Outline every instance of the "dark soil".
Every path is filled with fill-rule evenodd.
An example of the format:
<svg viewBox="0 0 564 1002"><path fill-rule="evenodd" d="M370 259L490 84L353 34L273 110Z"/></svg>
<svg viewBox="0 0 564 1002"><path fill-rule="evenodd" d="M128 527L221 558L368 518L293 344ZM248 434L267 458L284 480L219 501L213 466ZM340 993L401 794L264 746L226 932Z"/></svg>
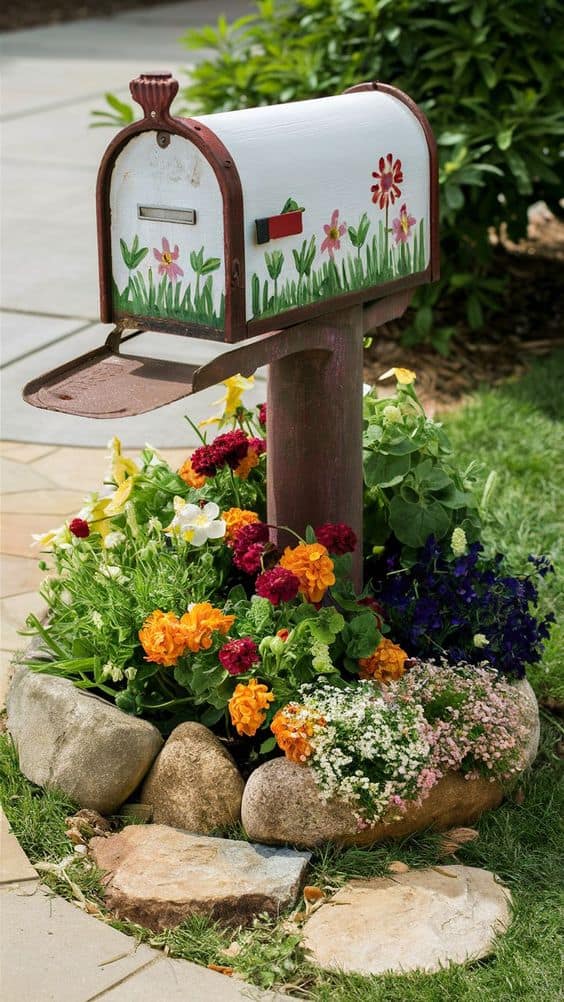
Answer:
<svg viewBox="0 0 564 1002"><path fill-rule="evenodd" d="M0 31L16 30L53 24L92 17L104 17L137 8L145 8L171 2L171 0L5 0L0 10Z"/></svg>
<svg viewBox="0 0 564 1002"><path fill-rule="evenodd" d="M529 225L527 238L516 245L505 239L496 240L495 270L498 275L508 276L508 283L504 298L504 310L492 317L481 332L470 331L462 320L456 324L457 330L450 342L450 350L445 357L429 345L403 346L401 341L407 322L403 319L380 328L371 348L366 352L365 379L373 384L381 373L394 366L408 367L416 371L418 392L430 414L456 405L481 384L495 385L524 373L534 357L547 354L564 344L564 224L543 208L535 208ZM444 317L443 323L452 323L452 317Z"/></svg>

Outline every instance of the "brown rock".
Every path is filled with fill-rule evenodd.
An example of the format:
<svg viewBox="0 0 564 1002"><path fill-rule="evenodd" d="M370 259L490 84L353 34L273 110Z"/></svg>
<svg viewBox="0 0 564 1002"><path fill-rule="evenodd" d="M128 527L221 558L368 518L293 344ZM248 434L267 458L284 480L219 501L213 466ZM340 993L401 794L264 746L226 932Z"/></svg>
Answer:
<svg viewBox="0 0 564 1002"><path fill-rule="evenodd" d="M509 924L510 892L496 882L493 873L476 868L461 866L446 866L367 880L353 880L311 916L303 927L304 943L314 964L327 969L371 975L387 972L404 973L416 970L433 972L450 963L461 963L483 957L491 952L496 935L506 930Z"/></svg>
<svg viewBox="0 0 564 1002"><path fill-rule="evenodd" d="M106 905L120 917L126 918L157 931L177 925L190 915L204 915L236 923L246 923L259 913L266 912L274 916L294 903L302 886L310 854L286 849L274 849L245 842L189 834L164 825L129 826L108 838L93 838L90 843L90 852L97 866L106 871L105 888Z"/></svg>
<svg viewBox="0 0 564 1002"><path fill-rule="evenodd" d="M502 787L485 779L465 780L459 773L450 773L439 781L419 807L410 807L399 821L381 823L359 831L350 806L339 800L323 802L310 770L280 757L261 765L250 777L245 788L242 806L242 821L249 838L268 844L294 844L311 848L328 841L346 845L366 845L392 838L400 838L426 828L441 830L474 822L484 811L498 806L503 798Z"/></svg>
<svg viewBox="0 0 564 1002"><path fill-rule="evenodd" d="M467 781L460 773L451 772L439 781L420 806L409 807L400 820L377 824L369 828L359 831L350 806L337 799L324 803L309 769L293 763L284 758L278 758L265 763L252 773L246 785L242 805L242 821L249 838L268 844L293 844L311 848L328 841L346 845L366 845L392 838L402 838L414 832L428 828L440 831L473 824L483 812L499 806L503 799L503 790L500 784L481 777ZM540 732L538 706L533 690L525 679L515 684L522 695L530 735L526 753L526 767L533 762L537 752Z"/></svg>
<svg viewBox="0 0 564 1002"><path fill-rule="evenodd" d="M206 834L239 821L244 783L232 757L213 733L200 723L186 722L175 728L154 763L144 783L141 794L141 803L153 807L153 821L158 824L165 824L193 832Z"/></svg>

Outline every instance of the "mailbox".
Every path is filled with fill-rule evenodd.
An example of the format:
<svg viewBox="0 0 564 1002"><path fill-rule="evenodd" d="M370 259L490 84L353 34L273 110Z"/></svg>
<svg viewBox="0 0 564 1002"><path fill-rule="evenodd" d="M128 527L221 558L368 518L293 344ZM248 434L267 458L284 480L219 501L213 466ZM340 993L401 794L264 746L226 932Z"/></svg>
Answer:
<svg viewBox="0 0 564 1002"><path fill-rule="evenodd" d="M428 282L437 271L437 214L435 145L426 119L411 100L395 88L380 84L362 85L340 96L184 119L172 117L168 111L178 84L166 76L142 76L131 84L133 94L145 112L144 119L121 132L108 149L100 170L98 194L102 320L234 342L271 329L286 327L333 310Z"/></svg>
<svg viewBox="0 0 564 1002"><path fill-rule="evenodd" d="M305 348L297 332L305 325L343 310L373 303L373 324L403 313L415 287L439 277L437 149L427 120L414 102L395 87L378 83L359 84L340 96L190 118L174 117L169 110L179 85L169 73L141 74L129 87L144 116L117 134L103 157L97 181L97 207L101 320L115 325L104 346L28 383L24 397L33 405L94 417L117 417L146 411L197 391L235 372L244 372ZM143 330L246 343L204 367L123 353L124 342ZM260 335L270 340L257 347Z"/></svg>

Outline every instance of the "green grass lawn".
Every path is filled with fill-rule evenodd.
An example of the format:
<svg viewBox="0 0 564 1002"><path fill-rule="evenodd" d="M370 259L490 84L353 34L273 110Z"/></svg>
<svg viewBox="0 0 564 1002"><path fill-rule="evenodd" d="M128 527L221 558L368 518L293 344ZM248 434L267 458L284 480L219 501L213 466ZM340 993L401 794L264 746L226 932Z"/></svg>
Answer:
<svg viewBox="0 0 564 1002"><path fill-rule="evenodd" d="M276 985L293 995L323 1002L441 1002L445 1000L521 1002L555 1002L563 997L559 942L563 932L561 817L564 797L556 745L564 730L559 720L543 710L543 741L535 766L522 783L521 795L479 821L480 840L466 845L458 852L458 862L493 869L512 890L515 908L513 923L491 958L467 967L454 967L438 974L368 978L323 974L307 963L299 945L299 934L288 930L288 924L259 917L252 929L234 933L199 918L158 936L121 921L112 924L176 955L201 963L230 964L248 980L264 988ZM542 663L529 674L540 697L564 698L562 643L564 580L560 557L564 538L564 352L537 364L527 377L498 389L481 391L470 404L447 418L448 432L462 460L476 459L484 463L484 482L491 468L497 471L496 487L489 504L490 516L485 538L507 553L516 569L524 567L529 553L551 553L557 570L543 581L542 609L554 611L558 619ZM16 834L32 861L61 859L70 852L63 822L73 806L58 793L45 793L23 779L7 737L0 741L0 791L5 810ZM439 836L429 833L369 850L327 848L315 853L310 881L328 891L350 878L383 875L391 859L400 859L415 867L444 863ZM78 861L70 866L70 876L85 892L101 903L98 876ZM50 875L47 881L61 894L73 896L69 883ZM233 960L222 953L235 938L241 950Z"/></svg>

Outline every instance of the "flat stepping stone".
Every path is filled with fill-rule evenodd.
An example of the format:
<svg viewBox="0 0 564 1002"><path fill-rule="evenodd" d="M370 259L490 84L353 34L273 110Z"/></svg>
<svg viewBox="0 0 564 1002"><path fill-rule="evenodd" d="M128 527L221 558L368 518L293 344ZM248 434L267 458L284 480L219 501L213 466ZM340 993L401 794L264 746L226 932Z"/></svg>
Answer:
<svg viewBox="0 0 564 1002"><path fill-rule="evenodd" d="M414 870L394 876L369 880L353 880L311 916L304 925L304 944L314 964L325 969L366 975L415 971L434 972L451 963L463 963L486 956L492 951L495 937L506 930L510 921L510 892L498 883L491 872L473 867L451 865L432 869Z"/></svg>
<svg viewBox="0 0 564 1002"><path fill-rule="evenodd" d="M266 912L274 916L294 903L301 889L311 853L271 848L240 841L191 834L165 825L153 824L145 826L131 826L108 838L92 838L89 849L97 866L106 872L105 897L107 906L118 915L158 931L178 925L189 915L205 915L232 923L248 923L257 913Z"/></svg>

